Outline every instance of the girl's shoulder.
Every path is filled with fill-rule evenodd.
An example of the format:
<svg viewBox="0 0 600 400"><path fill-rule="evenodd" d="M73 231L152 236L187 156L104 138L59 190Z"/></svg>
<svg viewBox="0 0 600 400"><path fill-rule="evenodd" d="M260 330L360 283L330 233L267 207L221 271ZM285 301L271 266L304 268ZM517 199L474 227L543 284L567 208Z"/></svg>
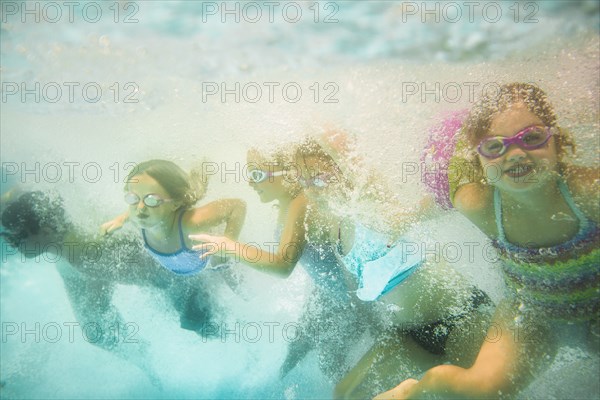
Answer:
<svg viewBox="0 0 600 400"><path fill-rule="evenodd" d="M590 218L597 222L599 219L598 215L600 212L600 204L598 200L600 197L600 169L595 168L571 165L566 165L563 170L563 178L567 185L578 207Z"/></svg>
<svg viewBox="0 0 600 400"><path fill-rule="evenodd" d="M196 223L201 220L204 214L208 214L209 212L208 204L204 204L204 205L188 208L184 210L179 211L181 214L181 219L183 223Z"/></svg>

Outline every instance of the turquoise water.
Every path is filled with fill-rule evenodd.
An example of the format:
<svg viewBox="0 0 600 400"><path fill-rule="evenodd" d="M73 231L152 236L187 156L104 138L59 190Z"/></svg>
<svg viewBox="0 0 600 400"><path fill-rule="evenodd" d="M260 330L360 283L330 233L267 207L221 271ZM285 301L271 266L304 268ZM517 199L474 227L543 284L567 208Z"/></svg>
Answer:
<svg viewBox="0 0 600 400"><path fill-rule="evenodd" d="M187 169L205 157L217 163L207 200L228 196L244 198L250 211L241 241L272 241L276 211L261 203L243 180L242 171L246 149L252 145L270 146L329 125L345 127L358 134L360 150L395 182L395 190L408 201L418 199L423 190L413 169L425 140L423 133L441 111L467 108L484 87L515 80L535 82L548 91L564 126L570 128L581 145L576 162L598 163L599 3L595 1L543 2L481 2L470 17L464 2L430 2L425 16L421 2L380 1L356 2L286 2L274 10L272 23L265 2L257 2L262 18L254 22L256 10L239 2L239 24L233 14L222 14L222 2L169 1L102 2L100 17L95 2L78 2L69 21L69 10L57 2L62 18L48 2L2 2L1 60L2 100L0 122L3 171L2 191L17 181L29 188L54 189L63 194L72 219L90 231L123 209L120 194L128 163L159 157L172 159ZM1 398L330 398L333 387L319 371L315 354L311 354L281 382L277 374L293 335L292 329L309 294L312 284L300 267L285 281L244 269L246 301L215 278L215 292L226 311L220 318L231 333L222 340L205 341L193 333L179 329L178 318L160 290L121 285L115 291L115 304L126 322L136 327L135 339L148 343L145 359L159 378L162 387L156 387L138 367L92 345L78 326L58 272L65 263L47 258L25 261L3 249L0 285L2 334L0 370ZM578 349L564 348L558 362L526 394L533 398L565 397L549 384L574 367L583 373L563 383L581 397L598 397L598 388L587 385L599 366ZM429 225L430 241L460 246L474 242L483 248L487 240L456 214ZM495 264L478 252L473 260L460 259L454 266L497 300L503 288ZM356 360L371 342L366 335L351 352ZM210 93L223 84L241 97ZM269 86L278 83L270 101ZM297 102L293 89L303 90ZM23 95L21 83L31 92ZM257 87L263 92L255 102ZM280 90L288 83L290 92Z"/></svg>

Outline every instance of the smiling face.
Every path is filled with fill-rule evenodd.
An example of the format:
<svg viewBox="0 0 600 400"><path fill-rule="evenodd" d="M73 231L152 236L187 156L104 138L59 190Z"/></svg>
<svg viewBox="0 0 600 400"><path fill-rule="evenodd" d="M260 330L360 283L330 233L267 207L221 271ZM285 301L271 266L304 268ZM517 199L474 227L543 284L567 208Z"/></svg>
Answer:
<svg viewBox="0 0 600 400"><path fill-rule="evenodd" d="M164 200L170 200L171 196L167 192L155 179L146 174L142 174L132 177L126 187L126 194L129 193L135 194L140 200L135 204L129 205L130 219L140 227L146 229L154 227L172 221L173 215L181 205L178 201L170 201L164 202L156 207L148 207L143 200L147 195L152 194Z"/></svg>
<svg viewBox="0 0 600 400"><path fill-rule="evenodd" d="M529 190L543 185L554 176L558 168L558 159L555 138L551 137L549 141L538 149L526 150L515 144L510 144L505 153L496 158L488 158L478 155L487 181L502 190L511 191L520 191ZM522 130L531 126L544 126L542 120L534 114L522 103L516 103L492 119L489 131L485 138L497 136L506 137L512 137Z"/></svg>

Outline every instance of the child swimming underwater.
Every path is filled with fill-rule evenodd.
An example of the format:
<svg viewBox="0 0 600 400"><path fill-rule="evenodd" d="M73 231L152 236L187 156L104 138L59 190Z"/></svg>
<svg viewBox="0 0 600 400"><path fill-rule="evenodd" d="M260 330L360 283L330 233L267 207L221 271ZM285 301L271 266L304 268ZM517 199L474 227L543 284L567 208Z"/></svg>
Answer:
<svg viewBox="0 0 600 400"><path fill-rule="evenodd" d="M115 284L130 284L159 287L169 293L174 302L191 290L179 287L177 291L169 291L172 286L168 276L146 255L138 241L122 238L104 238L87 232L71 223L64 208L62 198L55 194L38 191L24 192L6 204L2 213L3 247L4 256L21 254L23 259L39 259L42 253L52 253L52 259L63 260L67 262L56 262L56 268L62 279L73 311L80 325L92 324L106 328L98 330L99 335L89 342L135 364L148 374L153 383L157 384L156 374L149 364L147 350L149 345L142 337L130 342L122 341L123 336L128 338L127 325L112 302ZM6 244L14 249L9 249Z"/></svg>
<svg viewBox="0 0 600 400"><path fill-rule="evenodd" d="M223 199L211 202L199 207L193 207L201 196L186 173L174 163L166 160L149 160L141 163L133 167L126 180L124 200L130 206L127 213L102 225L101 229L105 232L112 232L117 229L128 219L140 227L145 248L150 255L170 273L181 278L187 277L202 280L198 274L205 268L209 260L199 258L200 254L192 249L192 243L188 237L190 234L210 229L225 222L225 236L237 239L245 217L245 203L237 199ZM197 295L188 299L187 303L181 305L186 311L181 317L181 327L203 334L208 332L207 325L212 319L212 309L216 306L209 291L203 291L200 284Z"/></svg>
<svg viewBox="0 0 600 400"><path fill-rule="evenodd" d="M501 265L511 293L497 311L492 329L502 328L506 332L525 331L532 340L515 340L513 334L503 334L497 341L484 343L473 365L466 368L453 365L440 365L429 370L420 380L410 379L376 398L420 398L424 396L448 396L468 398L511 397L526 387L563 344L582 345L597 361L599 352L598 334L600 275L600 247L598 170L565 163L566 147L574 147L566 131L558 126L557 117L544 92L538 87L523 83L513 83L502 86L499 93L484 97L473 107L463 129L465 147L476 157L472 161L483 180L476 180L459 187L453 199L454 206L490 238L502 256Z"/></svg>
<svg viewBox="0 0 600 400"><path fill-rule="evenodd" d="M190 236L193 240L206 243L194 246L194 249L207 250L207 255L218 252L243 260L243 264L262 272L284 278L288 278L300 263L312 280L314 288L300 318L302 333L298 339L290 343L287 356L280 370L280 378L285 377L303 358L312 349L317 349L320 369L330 379L337 381L347 369L347 348L359 338L366 324L361 322L357 307L349 293L351 285L343 267L332 252L330 243L323 241L322 229L323 221L311 208L306 197L289 168L294 152L288 148L278 148L272 151L261 151L253 149L248 152L249 183L264 203L277 201L278 215L275 237L278 244L275 252L265 251L259 247L236 242L228 238L204 234ZM217 247L209 246L216 242Z"/></svg>
<svg viewBox="0 0 600 400"><path fill-rule="evenodd" d="M411 214L403 212L397 200L386 191L386 187L375 180L377 176L366 172L364 163L351 156L344 140L338 139L342 133L329 132L317 139L309 138L300 146L295 160L302 172L301 181L309 198L313 199L319 210L337 222L328 233L339 258L360 283L356 294L362 301L375 301L382 309L387 328L376 337L375 343L359 362L336 386L334 396L338 398L367 398L377 393L398 376L407 376L416 371L423 371L441 360L456 359L465 364L469 363L478 345L477 340L488 320L490 302L486 294L473 286L445 262L427 261L420 252L410 253L406 250L415 243L408 237L400 236ZM367 175L366 180L356 176L361 173ZM470 348L474 351L469 355L463 351ZM355 186L359 180L366 183L362 186ZM353 168L347 167L349 161Z"/></svg>

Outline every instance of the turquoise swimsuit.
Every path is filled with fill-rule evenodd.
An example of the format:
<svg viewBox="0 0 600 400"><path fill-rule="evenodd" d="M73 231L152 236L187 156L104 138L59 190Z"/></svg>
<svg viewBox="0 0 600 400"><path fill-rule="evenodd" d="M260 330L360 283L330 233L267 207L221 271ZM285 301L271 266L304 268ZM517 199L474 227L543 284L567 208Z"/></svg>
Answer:
<svg viewBox="0 0 600 400"><path fill-rule="evenodd" d="M184 211L182 211L179 216L178 221L178 228L181 247L179 250L173 253L162 253L150 247L147 241L145 231L143 228L142 233L145 247L155 260L165 268L177 275L192 275L198 273L204 269L208 262L208 257L202 260L198 257L202 256L202 252L192 250L188 248L185 243L182 227L182 219Z"/></svg>
<svg viewBox="0 0 600 400"><path fill-rule="evenodd" d="M299 260L298 260L318 288L322 290L330 296L345 298L348 296L348 290L342 268L331 246L320 246L307 242L304 247ZM277 226L275 233L275 239L279 241L282 230L282 226Z"/></svg>
<svg viewBox="0 0 600 400"><path fill-rule="evenodd" d="M360 285L356 295L363 301L374 301L409 277L424 261L421 252L409 254L405 251L409 242L406 238L399 239L395 243L391 243L386 235L367 228L360 224L356 224L353 248L344 256L339 255L348 270L357 276ZM339 241L338 248L338 254L341 246Z"/></svg>
<svg viewBox="0 0 600 400"><path fill-rule="evenodd" d="M357 275L359 282L359 288L356 295L363 301L375 301L411 276L425 260L421 251L411 255L406 249L414 250L415 246L406 246L412 242L407 238L402 238L394 243L390 243L387 236L360 225L356 225L354 245L349 253L341 258L350 271ZM426 325L403 327L399 330L411 337L422 347L431 353L439 355L445 354L446 343L450 334L454 327L461 324L463 319L467 319L482 306L491 304L489 297L479 289L473 287L471 296L463 311Z"/></svg>

